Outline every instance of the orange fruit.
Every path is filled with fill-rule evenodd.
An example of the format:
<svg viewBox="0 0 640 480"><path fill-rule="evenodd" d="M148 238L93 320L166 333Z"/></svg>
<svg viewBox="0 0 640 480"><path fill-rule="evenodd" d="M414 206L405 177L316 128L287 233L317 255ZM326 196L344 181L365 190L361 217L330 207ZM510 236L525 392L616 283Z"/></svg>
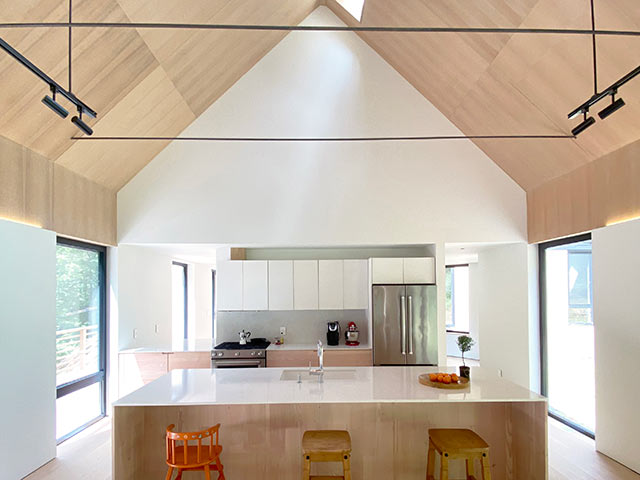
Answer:
<svg viewBox="0 0 640 480"><path fill-rule="evenodd" d="M437 376L437 380L438 382L442 382L444 378L444 375L441 373L440 372Z"/></svg>
<svg viewBox="0 0 640 480"><path fill-rule="evenodd" d="M433 373L429 374L429 377L430 381L435 382L437 379L437 375L436 373Z"/></svg>
<svg viewBox="0 0 640 480"><path fill-rule="evenodd" d="M446 374L443 378L444 383L446 384L450 384L452 379L451 375Z"/></svg>
<svg viewBox="0 0 640 480"><path fill-rule="evenodd" d="M455 374L455 373L451 375L451 377L452 381L457 382L458 382L459 378L457 374Z"/></svg>

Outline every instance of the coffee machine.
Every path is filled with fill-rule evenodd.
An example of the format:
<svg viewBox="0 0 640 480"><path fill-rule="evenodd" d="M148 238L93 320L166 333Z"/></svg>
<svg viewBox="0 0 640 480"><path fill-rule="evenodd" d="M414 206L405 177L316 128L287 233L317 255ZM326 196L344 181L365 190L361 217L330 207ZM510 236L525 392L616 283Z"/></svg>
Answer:
<svg viewBox="0 0 640 480"><path fill-rule="evenodd" d="M335 346L339 345L340 335L340 326L338 322L328 322L327 339L327 344L331 346Z"/></svg>

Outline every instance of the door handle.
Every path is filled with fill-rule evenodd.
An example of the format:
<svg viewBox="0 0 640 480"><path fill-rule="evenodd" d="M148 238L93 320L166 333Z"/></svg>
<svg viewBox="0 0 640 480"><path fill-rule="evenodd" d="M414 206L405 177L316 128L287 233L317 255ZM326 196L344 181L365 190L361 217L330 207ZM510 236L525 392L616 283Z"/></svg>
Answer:
<svg viewBox="0 0 640 480"><path fill-rule="evenodd" d="M401 297L401 320L400 318L401 324L401 351L402 355L406 355L406 310L405 297L403 294Z"/></svg>
<svg viewBox="0 0 640 480"><path fill-rule="evenodd" d="M409 355L413 355L413 330L412 307L412 296L408 296L408 307L409 329Z"/></svg>

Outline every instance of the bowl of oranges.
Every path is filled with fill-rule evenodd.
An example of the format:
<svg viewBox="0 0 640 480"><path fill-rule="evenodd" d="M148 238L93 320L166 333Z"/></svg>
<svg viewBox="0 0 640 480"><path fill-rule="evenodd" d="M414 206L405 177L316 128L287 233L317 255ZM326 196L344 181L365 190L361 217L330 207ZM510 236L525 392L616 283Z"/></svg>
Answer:
<svg viewBox="0 0 640 480"><path fill-rule="evenodd" d="M419 375L419 382L424 385L436 388L447 389L461 389L467 387L469 383L469 379L461 377L454 373L444 372L438 372Z"/></svg>

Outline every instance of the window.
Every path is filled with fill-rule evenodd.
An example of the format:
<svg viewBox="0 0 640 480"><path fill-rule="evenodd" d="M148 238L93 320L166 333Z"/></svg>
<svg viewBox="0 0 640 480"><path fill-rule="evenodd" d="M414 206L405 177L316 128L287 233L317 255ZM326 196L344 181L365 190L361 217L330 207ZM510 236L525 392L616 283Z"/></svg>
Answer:
<svg viewBox="0 0 640 480"><path fill-rule="evenodd" d="M216 270L212 270L212 302L211 306L212 308L211 312L212 318L212 338L215 338L216 316Z"/></svg>
<svg viewBox="0 0 640 480"><path fill-rule="evenodd" d="M80 242L58 238L56 253L57 277L56 304L56 383L57 387L56 416L57 440L61 442L77 433L105 415L106 395L106 300L105 248Z"/></svg>
<svg viewBox="0 0 640 480"><path fill-rule="evenodd" d="M595 380L593 306L593 284L591 242L590 235L575 237L541 244L539 248L540 274L541 328L541 362L542 380L541 391L549 400L549 414L579 431L593 437L595 426Z"/></svg>
<svg viewBox="0 0 640 480"><path fill-rule="evenodd" d="M340 5L360 23L362 17L364 6L365 0L337 0Z"/></svg>
<svg viewBox="0 0 640 480"><path fill-rule="evenodd" d="M469 265L456 265L446 267L446 325L447 331L462 333L469 333Z"/></svg>
<svg viewBox="0 0 640 480"><path fill-rule="evenodd" d="M188 338L188 265L178 262L172 262L172 342L176 347L182 345L184 341Z"/></svg>

